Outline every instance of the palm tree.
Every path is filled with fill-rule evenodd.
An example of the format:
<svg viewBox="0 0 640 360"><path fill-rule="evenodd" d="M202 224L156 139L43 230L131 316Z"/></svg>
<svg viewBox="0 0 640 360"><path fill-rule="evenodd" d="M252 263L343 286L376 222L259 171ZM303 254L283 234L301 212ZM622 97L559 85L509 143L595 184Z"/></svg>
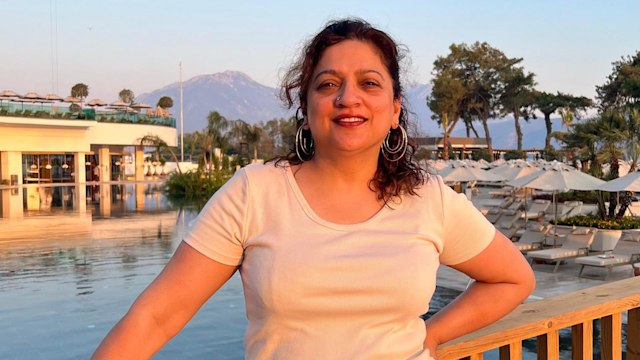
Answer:
<svg viewBox="0 0 640 360"><path fill-rule="evenodd" d="M81 101L81 106L82 108L83 101L89 94L89 88L86 84L82 83L76 83L71 89L71 96L79 98Z"/></svg>
<svg viewBox="0 0 640 360"><path fill-rule="evenodd" d="M638 109L629 108L624 115L626 119L626 130L624 134L625 147L627 158L630 163L630 173L636 170L638 160L640 156L640 114Z"/></svg>
<svg viewBox="0 0 640 360"><path fill-rule="evenodd" d="M139 145L145 147L155 147L156 156L159 160L162 159L162 153L167 150L170 153L171 157L176 164L178 173L182 174L180 167L180 164L174 151L163 139L156 135L148 134L137 140Z"/></svg>
<svg viewBox="0 0 640 360"><path fill-rule="evenodd" d="M214 149L217 147L221 149L225 147L226 143L225 133L229 126L229 122L226 118L216 111L211 111L207 117L207 125L202 134L201 144L203 151L204 168L209 174L214 168ZM206 157L208 153L209 158Z"/></svg>
<svg viewBox="0 0 640 360"><path fill-rule="evenodd" d="M236 120L233 124L231 131L232 136L236 139L240 145L241 149L244 144L248 147L253 147L253 159L257 161L257 144L259 143L263 133L263 129L257 125L249 124L242 120Z"/></svg>

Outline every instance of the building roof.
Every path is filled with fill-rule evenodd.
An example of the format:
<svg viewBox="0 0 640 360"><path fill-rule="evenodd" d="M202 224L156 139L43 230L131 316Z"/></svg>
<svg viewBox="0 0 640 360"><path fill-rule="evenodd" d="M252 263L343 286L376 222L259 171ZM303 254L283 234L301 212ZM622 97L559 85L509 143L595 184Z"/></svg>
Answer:
<svg viewBox="0 0 640 360"><path fill-rule="evenodd" d="M488 148L487 142L485 138L452 137L448 138L450 143L453 148L478 149L484 149ZM415 139L419 147L425 147L432 150L441 149L445 146L443 145L444 137L420 137Z"/></svg>

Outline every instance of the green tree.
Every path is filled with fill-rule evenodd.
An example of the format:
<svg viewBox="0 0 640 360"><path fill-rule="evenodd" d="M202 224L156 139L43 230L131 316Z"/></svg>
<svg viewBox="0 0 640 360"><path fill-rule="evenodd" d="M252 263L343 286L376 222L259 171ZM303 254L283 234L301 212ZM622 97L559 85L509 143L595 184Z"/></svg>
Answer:
<svg viewBox="0 0 640 360"><path fill-rule="evenodd" d="M139 146L146 147L153 147L156 155L155 156L158 160L163 161L163 155L167 152L169 153L172 159L176 163L178 174L183 174L180 168L178 159L172 147L171 147L161 138L157 135L149 134L142 137L137 140Z"/></svg>
<svg viewBox="0 0 640 360"><path fill-rule="evenodd" d="M504 87L500 100L502 107L502 115L513 114L517 138L517 150L522 151L522 131L519 120L522 115L526 121L533 116L532 106L534 102L535 97L533 88L535 84L533 72L526 74L522 67L513 66L506 69L502 72Z"/></svg>
<svg viewBox="0 0 640 360"><path fill-rule="evenodd" d="M624 114L627 124L627 129L624 135L625 139L625 149L626 157L630 164L630 172L636 171L637 163L640 157L640 112L636 109L629 109Z"/></svg>
<svg viewBox="0 0 640 360"><path fill-rule="evenodd" d="M280 118L270 120L261 126L264 131L262 137L263 141L261 149L266 156L271 157L287 154L291 147L295 139L296 127L295 128L296 121L294 116L288 119Z"/></svg>
<svg viewBox="0 0 640 360"><path fill-rule="evenodd" d="M460 118L462 111L462 104L465 94L465 88L462 80L456 77L457 72L452 69L451 63L439 58L434 64L434 75L431 82L432 86L432 90L426 99L427 105L433 113L432 118L443 128L443 138L444 150L443 159L449 160L449 141L450 135Z"/></svg>
<svg viewBox="0 0 640 360"><path fill-rule="evenodd" d="M133 91L128 89L123 89L119 92L118 96L121 101L127 104L132 104L135 98L135 95Z"/></svg>
<svg viewBox="0 0 640 360"><path fill-rule="evenodd" d="M463 43L458 45L453 44L449 47L450 53L444 57L438 57L434 63L435 75L443 74L452 79L458 80L464 90L464 95L459 99L457 92L450 90L445 91L444 94L456 94L452 97L459 101L458 112L457 116L463 119L469 128L471 121L476 120L480 121L483 127L488 146L489 154L493 154L493 147L488 122L489 118L495 118L500 112L501 108L500 99L505 88L504 81L504 72L521 62L522 58L509 58L501 51L492 47L487 42L477 42L470 46ZM440 120L444 119L442 108L436 113ZM456 119L449 119L450 122L455 123ZM448 85L444 80L442 85Z"/></svg>
<svg viewBox="0 0 640 360"><path fill-rule="evenodd" d="M545 150L551 149L552 128L551 115L562 109L564 113L563 120L569 119L573 120L574 117L580 118L581 112L586 111L589 107L593 106L593 102L588 98L580 96L578 97L558 92L557 94L553 94L545 92L535 92L533 106L541 112L543 113L547 132L545 139Z"/></svg>
<svg viewBox="0 0 640 360"><path fill-rule="evenodd" d="M620 60L613 63L613 69L611 74L607 76L607 81L601 86L596 86L597 95L596 97L599 102L600 108L604 110L618 109L626 107L631 107L640 108L640 50L635 55L624 57Z"/></svg>
<svg viewBox="0 0 640 360"><path fill-rule="evenodd" d="M248 123L242 120L235 120L232 126L231 133L239 144L241 149L245 146L248 148L253 147L253 159L257 161L257 145L262 137L263 130L260 126Z"/></svg>
<svg viewBox="0 0 640 360"><path fill-rule="evenodd" d="M158 100L157 105L157 106L165 110L173 107L174 104L172 98L167 96L163 96Z"/></svg>
<svg viewBox="0 0 640 360"><path fill-rule="evenodd" d="M88 97L89 93L89 88L86 84L82 83L76 83L71 89L71 96L81 99L81 105L86 97Z"/></svg>
<svg viewBox="0 0 640 360"><path fill-rule="evenodd" d="M216 111L211 111L207 117L207 126L203 130L200 144L202 145L204 169L208 172L212 172L216 167L214 163L215 153L215 148L224 149L227 141L226 138L225 133L229 126L229 122L226 118Z"/></svg>

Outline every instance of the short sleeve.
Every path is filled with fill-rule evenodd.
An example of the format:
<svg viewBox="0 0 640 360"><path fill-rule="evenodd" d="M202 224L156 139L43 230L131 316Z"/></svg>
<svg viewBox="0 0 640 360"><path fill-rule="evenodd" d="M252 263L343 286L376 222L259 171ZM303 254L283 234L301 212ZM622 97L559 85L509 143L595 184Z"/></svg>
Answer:
<svg viewBox="0 0 640 360"><path fill-rule="evenodd" d="M242 168L216 192L207 203L196 219L192 222L186 235L184 241L198 251L210 258L226 265L238 265L242 262L243 252L245 218L247 213L248 184L245 172Z"/></svg>
<svg viewBox="0 0 640 360"><path fill-rule="evenodd" d="M443 247L440 256L440 263L447 265L453 265L461 263L470 259L478 254L488 246L495 236L495 228L464 194L457 193L443 182L441 178L437 176L438 182L441 187L443 215Z"/></svg>

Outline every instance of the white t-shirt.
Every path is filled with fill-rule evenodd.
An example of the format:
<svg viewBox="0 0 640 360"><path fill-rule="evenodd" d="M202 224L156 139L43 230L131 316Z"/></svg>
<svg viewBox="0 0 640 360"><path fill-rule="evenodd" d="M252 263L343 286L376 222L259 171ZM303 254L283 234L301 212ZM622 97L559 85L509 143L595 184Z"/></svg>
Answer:
<svg viewBox="0 0 640 360"><path fill-rule="evenodd" d="M430 359L429 355L421 350L426 331L421 315L427 312L430 299L435 289L436 271L440 264L457 264L472 258L490 243L495 233L493 225L461 194L454 193L438 176L428 176L428 181L417 190L419 196L403 196L402 201L383 208L367 221L356 224L336 224L323 220L314 213L301 192L289 166L251 165L240 170L213 196L195 221L185 239L188 244L211 259L229 265L239 265L244 289L248 327L245 339L246 359Z"/></svg>

